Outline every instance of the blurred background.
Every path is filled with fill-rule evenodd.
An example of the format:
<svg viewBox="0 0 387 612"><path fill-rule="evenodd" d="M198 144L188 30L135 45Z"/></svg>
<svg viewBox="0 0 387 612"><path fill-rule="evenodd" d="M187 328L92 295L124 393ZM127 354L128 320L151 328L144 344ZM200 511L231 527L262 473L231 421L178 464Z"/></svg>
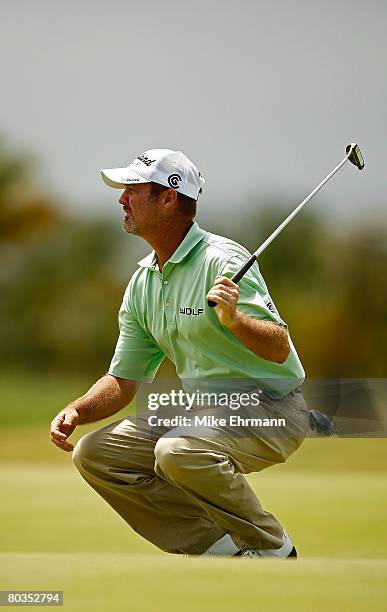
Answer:
<svg viewBox="0 0 387 612"><path fill-rule="evenodd" d="M339 0L331 5L311 0L246 1L142 2L112 0L105 5L83 0L61 4L40 0L3 1L0 28L1 101L0 108L0 396L3 442L0 451L9 506L3 509L7 536L3 538L3 551L67 551L60 538L35 539L38 516L50 522L60 521L59 502L47 511L48 485L56 490L58 473L74 496L84 500L75 531L78 550L135 550L158 552L144 542L130 539L125 525L111 526L113 512L106 508L105 532L114 535L102 544L84 530L91 509L104 516L99 498L94 500L69 465L70 457L51 445L47 434L50 420L68 402L86 391L108 368L118 333L117 314L125 287L140 258L151 249L140 239L123 233L119 192L107 188L100 179L99 168L124 166L145 149L161 147L182 149L198 166L207 181L198 205L197 221L204 229L230 237L253 250L344 156L346 143L359 142L367 165L361 173L348 163L260 258L260 266L272 296L289 329L308 376L386 378L387 334L387 244L385 144L387 138L385 61L387 4L382 1ZM387 470L385 440L330 441L309 440L292 464L281 467L284 475L300 475L301 490L315 490L300 517L297 495L293 507L284 507L269 474L262 482L269 501L281 511L299 533L308 554L375 557L381 555L380 540L366 529L372 512L382 504L381 480L369 481ZM331 509L339 489L341 508L354 508L352 483L373 484L370 505L350 519L351 529L363 534L361 550L343 531L341 509L329 523L323 511L327 500L314 482L315 470L327 484L333 474L343 477L332 490ZM24 527L22 540L14 535L23 499L37 500L31 482L40 483L41 504ZM320 511L324 531L317 553L303 526L315 527L311 517ZM165 361L158 375L171 377L174 368ZM74 441L99 423L76 430Z"/></svg>

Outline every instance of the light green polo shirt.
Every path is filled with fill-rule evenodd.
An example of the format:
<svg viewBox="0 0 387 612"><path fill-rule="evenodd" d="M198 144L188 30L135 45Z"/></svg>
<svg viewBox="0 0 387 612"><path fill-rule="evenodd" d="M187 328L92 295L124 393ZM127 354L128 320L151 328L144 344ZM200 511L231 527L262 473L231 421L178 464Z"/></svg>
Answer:
<svg viewBox="0 0 387 612"><path fill-rule="evenodd" d="M232 276L251 254L243 247L230 239L202 230L195 221L182 242L164 266L161 274L156 263L156 256L154 251L138 263L140 267L133 275L125 292L119 315L120 332L114 355L108 373L122 378L151 382L166 355L175 365L177 374L185 390L238 391L248 391L260 387L272 397L279 397L290 392L303 382L305 374L293 344L290 338L290 354L285 363L281 364L262 359L244 345L226 328L220 324L214 309L207 305L206 296L217 275ZM256 262L239 283L240 294L237 309L247 315L262 320L273 321L287 327L278 313Z"/></svg>

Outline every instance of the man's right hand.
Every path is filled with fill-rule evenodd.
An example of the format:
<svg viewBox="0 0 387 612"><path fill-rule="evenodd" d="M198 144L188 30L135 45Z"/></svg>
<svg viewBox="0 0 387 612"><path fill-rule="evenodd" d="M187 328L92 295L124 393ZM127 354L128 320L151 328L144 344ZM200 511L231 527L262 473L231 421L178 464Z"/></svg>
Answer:
<svg viewBox="0 0 387 612"><path fill-rule="evenodd" d="M68 452L73 450L73 445L66 440L72 434L78 423L78 412L73 408L65 408L51 421L50 432L51 441L59 448Z"/></svg>
<svg viewBox="0 0 387 612"><path fill-rule="evenodd" d="M112 375L106 374L91 387L88 392L70 404L65 408L51 421L50 432L51 441L59 448L68 452L73 450L73 446L67 440L78 424L90 423L110 417L129 404L135 396L142 382L124 379Z"/></svg>

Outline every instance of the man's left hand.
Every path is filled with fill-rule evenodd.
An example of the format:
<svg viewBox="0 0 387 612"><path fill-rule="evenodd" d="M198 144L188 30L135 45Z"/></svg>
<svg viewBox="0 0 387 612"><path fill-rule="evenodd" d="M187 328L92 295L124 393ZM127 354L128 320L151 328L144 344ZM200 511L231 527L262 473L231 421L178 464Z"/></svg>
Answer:
<svg viewBox="0 0 387 612"><path fill-rule="evenodd" d="M238 285L225 276L216 276L213 286L207 294L206 298L213 301L217 304L215 311L221 324L226 327L231 328L236 320L237 309L236 308L239 296L239 289Z"/></svg>

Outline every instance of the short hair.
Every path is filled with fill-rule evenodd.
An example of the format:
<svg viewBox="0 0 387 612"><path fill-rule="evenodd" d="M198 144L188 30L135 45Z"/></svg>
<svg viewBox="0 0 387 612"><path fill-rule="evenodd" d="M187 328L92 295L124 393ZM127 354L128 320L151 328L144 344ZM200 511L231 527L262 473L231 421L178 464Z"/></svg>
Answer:
<svg viewBox="0 0 387 612"><path fill-rule="evenodd" d="M197 200L188 196L177 191L178 201L178 209L183 215L188 217L192 219L196 216L197 208ZM163 191L170 189L170 188L155 182L151 182L151 186L150 199L154 199L158 197ZM199 194L203 193L201 188L200 188Z"/></svg>

